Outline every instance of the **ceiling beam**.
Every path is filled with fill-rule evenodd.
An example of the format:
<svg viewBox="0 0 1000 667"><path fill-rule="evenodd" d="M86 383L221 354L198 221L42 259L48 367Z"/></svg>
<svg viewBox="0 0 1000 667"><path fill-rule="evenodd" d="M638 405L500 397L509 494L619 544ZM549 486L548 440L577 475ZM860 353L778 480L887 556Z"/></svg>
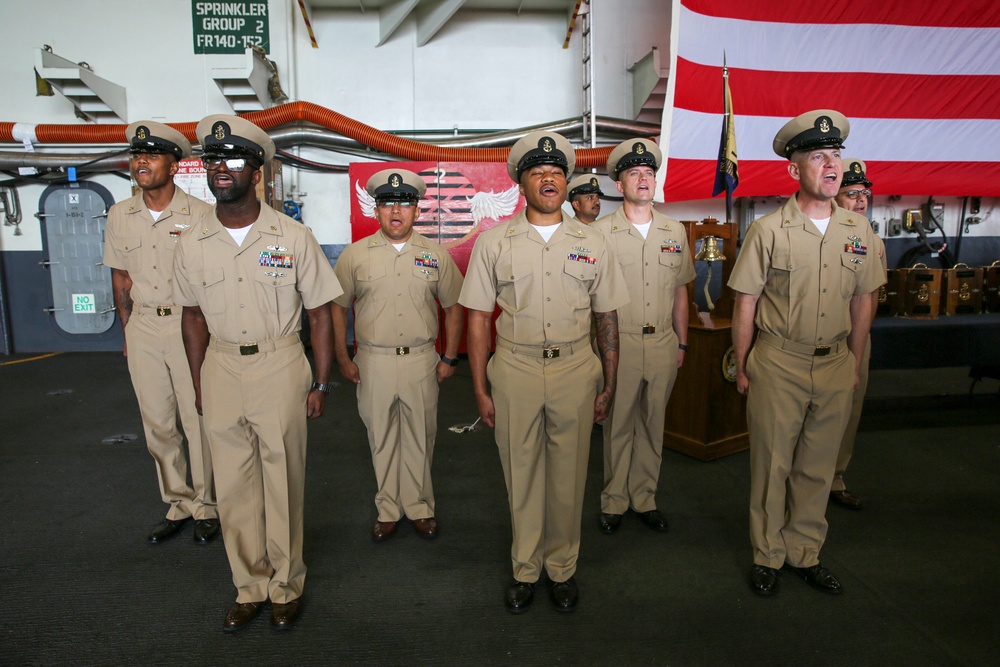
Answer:
<svg viewBox="0 0 1000 667"><path fill-rule="evenodd" d="M377 46L383 45L418 4L419 0L398 0L397 2L391 3L379 9L379 23L380 35Z"/></svg>
<svg viewBox="0 0 1000 667"><path fill-rule="evenodd" d="M466 0L441 0L429 6L425 4L417 13L417 47L426 45L433 37L461 7L465 4Z"/></svg>

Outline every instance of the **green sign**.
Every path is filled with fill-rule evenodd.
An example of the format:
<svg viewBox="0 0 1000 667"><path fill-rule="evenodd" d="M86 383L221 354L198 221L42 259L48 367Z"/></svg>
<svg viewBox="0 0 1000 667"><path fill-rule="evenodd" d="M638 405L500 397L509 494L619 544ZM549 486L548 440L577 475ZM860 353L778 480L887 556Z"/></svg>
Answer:
<svg viewBox="0 0 1000 667"><path fill-rule="evenodd" d="M243 54L248 47L255 46L261 47L265 53L269 53L269 35L268 0L240 0L218 1L192 0L194 54Z"/></svg>

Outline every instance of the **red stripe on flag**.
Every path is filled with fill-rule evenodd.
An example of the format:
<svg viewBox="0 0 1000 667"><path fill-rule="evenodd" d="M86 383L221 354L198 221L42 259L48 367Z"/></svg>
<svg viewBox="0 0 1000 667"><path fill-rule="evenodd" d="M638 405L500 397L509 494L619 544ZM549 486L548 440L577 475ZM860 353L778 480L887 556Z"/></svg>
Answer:
<svg viewBox="0 0 1000 667"><path fill-rule="evenodd" d="M937 0L881 0L877 2L831 2L821 6L799 0L758 0L751 2L744 0L681 0L684 6L699 14L751 21L806 24L877 24L932 27L978 27L985 28L1000 27L1000 3L995 0L963 0L948 2Z"/></svg>
<svg viewBox="0 0 1000 667"><path fill-rule="evenodd" d="M793 117L810 108L833 108L851 118L917 118L1000 119L1000 111L995 102L997 76L956 76L906 75L836 72L816 73L749 70L730 67L730 86L739 116ZM719 88L720 67L699 65L678 56L676 74L678 84L674 107L721 115L718 97L704 93Z"/></svg>
<svg viewBox="0 0 1000 667"><path fill-rule="evenodd" d="M873 189L877 195L902 195L975 196L1000 197L1000 163L938 162L890 162L866 161L867 175L874 184ZM715 176L715 160L669 159L665 197L667 202L710 199ZM756 197L780 195L787 196L797 190L797 183L788 174L786 160L739 160L740 184L735 196L744 197ZM892 192L879 189L879 181L894 183Z"/></svg>

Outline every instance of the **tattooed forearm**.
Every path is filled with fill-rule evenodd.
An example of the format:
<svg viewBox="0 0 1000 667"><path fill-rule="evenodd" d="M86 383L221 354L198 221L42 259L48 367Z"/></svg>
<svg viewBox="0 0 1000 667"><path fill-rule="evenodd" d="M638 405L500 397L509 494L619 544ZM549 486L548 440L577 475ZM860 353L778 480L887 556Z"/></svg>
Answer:
<svg viewBox="0 0 1000 667"><path fill-rule="evenodd" d="M619 344L618 317L616 311L601 313L595 311L594 316L596 327L596 340L605 380L605 390L610 389L612 394L615 388L619 358Z"/></svg>

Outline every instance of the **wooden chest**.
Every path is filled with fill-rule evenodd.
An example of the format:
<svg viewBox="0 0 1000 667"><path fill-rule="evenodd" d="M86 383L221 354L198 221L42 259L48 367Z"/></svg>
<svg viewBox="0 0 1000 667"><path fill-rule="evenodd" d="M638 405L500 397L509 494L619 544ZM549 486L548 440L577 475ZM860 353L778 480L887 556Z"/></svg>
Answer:
<svg viewBox="0 0 1000 667"><path fill-rule="evenodd" d="M906 270L904 283L903 306L903 315L910 316L936 316L940 313L941 299L942 270L929 268L924 264L920 263Z"/></svg>
<svg viewBox="0 0 1000 667"><path fill-rule="evenodd" d="M947 315L981 314L983 307L983 269L978 267L972 268L962 262L953 267L943 271L943 290L942 308Z"/></svg>
<svg viewBox="0 0 1000 667"><path fill-rule="evenodd" d="M879 288L876 316L881 317L889 317L901 314L903 307L903 296L905 285L905 277L906 271L901 269L888 269L887 274L887 282Z"/></svg>
<svg viewBox="0 0 1000 667"><path fill-rule="evenodd" d="M996 260L991 266L983 268L984 274L984 281L983 294L984 306L987 311L993 313L1000 312L1000 260Z"/></svg>

